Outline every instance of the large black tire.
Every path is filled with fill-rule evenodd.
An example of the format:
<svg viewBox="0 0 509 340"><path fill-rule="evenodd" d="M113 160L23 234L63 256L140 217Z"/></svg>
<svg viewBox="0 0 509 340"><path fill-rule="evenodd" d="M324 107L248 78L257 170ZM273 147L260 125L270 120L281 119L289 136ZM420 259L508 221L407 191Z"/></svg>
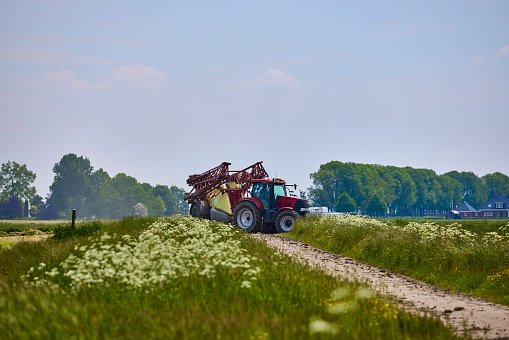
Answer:
<svg viewBox="0 0 509 340"><path fill-rule="evenodd" d="M261 225L262 221L260 210L253 203L246 201L240 202L235 206L233 214L233 224L238 227L238 228L251 233L257 232L261 229Z"/></svg>
<svg viewBox="0 0 509 340"><path fill-rule="evenodd" d="M191 204L190 213L192 217L206 219L210 219L210 205L205 201L196 201Z"/></svg>
<svg viewBox="0 0 509 340"><path fill-rule="evenodd" d="M299 214L293 210L285 210L278 213L275 220L275 226L277 233L285 233L290 231L294 228L295 221L299 216Z"/></svg>

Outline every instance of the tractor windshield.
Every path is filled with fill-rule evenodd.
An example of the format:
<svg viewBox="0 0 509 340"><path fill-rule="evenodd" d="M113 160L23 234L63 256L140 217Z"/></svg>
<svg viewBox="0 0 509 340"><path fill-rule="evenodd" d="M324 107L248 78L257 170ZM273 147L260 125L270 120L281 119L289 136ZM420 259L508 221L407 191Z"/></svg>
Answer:
<svg viewBox="0 0 509 340"><path fill-rule="evenodd" d="M286 196L286 189L284 185L275 184L274 187L274 191L275 197L282 196Z"/></svg>

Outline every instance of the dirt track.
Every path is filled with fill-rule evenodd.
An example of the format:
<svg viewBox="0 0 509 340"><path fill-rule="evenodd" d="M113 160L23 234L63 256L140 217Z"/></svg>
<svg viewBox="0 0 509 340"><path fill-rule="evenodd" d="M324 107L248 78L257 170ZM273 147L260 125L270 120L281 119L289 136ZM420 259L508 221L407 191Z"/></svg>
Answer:
<svg viewBox="0 0 509 340"><path fill-rule="evenodd" d="M263 239L271 246L286 254L296 256L299 260L308 262L310 265L322 268L329 274L341 276L349 279L367 283L374 289L392 295L410 311L418 313L428 313L439 316L444 323L449 323L461 332L465 328L472 330L477 338L498 339L509 339L509 307L496 304L464 294L450 291L401 275L359 262L351 258L339 255L308 245L304 243L277 235L263 234L258 234L254 237Z"/></svg>

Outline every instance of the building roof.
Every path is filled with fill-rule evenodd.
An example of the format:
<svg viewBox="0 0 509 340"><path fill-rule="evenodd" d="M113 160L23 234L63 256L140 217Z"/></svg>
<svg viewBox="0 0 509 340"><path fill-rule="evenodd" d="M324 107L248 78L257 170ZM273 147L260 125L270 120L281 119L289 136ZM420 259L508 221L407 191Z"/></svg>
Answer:
<svg viewBox="0 0 509 340"><path fill-rule="evenodd" d="M493 210L497 209L495 203L500 202L504 202L503 209L509 209L509 195L497 195L491 199L479 209L482 210Z"/></svg>
<svg viewBox="0 0 509 340"><path fill-rule="evenodd" d="M456 207L455 211L462 212L478 212L478 210L477 210L470 205L470 204L465 201L464 200L461 204Z"/></svg>

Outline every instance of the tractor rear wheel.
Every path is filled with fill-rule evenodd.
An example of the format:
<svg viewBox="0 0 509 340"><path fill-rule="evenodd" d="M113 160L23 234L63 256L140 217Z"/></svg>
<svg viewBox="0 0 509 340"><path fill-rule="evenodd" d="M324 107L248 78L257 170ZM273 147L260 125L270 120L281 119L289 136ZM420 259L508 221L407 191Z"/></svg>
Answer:
<svg viewBox="0 0 509 340"><path fill-rule="evenodd" d="M192 217L206 219L210 219L210 205L205 201L196 201L191 204L190 213Z"/></svg>
<svg viewBox="0 0 509 340"><path fill-rule="evenodd" d="M262 223L261 215L260 211L253 203L245 201L246 202L239 202L235 207L233 214L233 224L239 228L245 231L250 232L255 232L259 231Z"/></svg>
<svg viewBox="0 0 509 340"><path fill-rule="evenodd" d="M285 233L290 231L294 228L295 221L299 216L299 214L293 210L285 210L277 214L275 221L275 226L277 233Z"/></svg>

